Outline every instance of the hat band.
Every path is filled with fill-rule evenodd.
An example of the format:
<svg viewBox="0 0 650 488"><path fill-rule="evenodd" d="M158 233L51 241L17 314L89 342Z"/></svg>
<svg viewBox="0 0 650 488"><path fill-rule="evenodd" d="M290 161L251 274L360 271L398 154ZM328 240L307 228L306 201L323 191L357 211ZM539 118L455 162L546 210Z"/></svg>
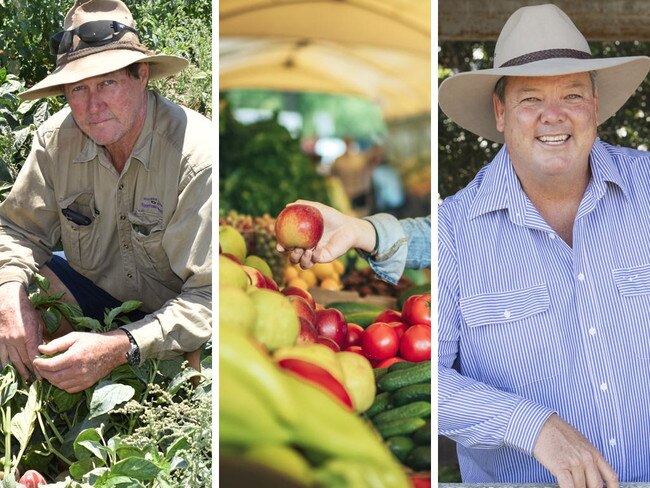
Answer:
<svg viewBox="0 0 650 488"><path fill-rule="evenodd" d="M101 52L109 50L113 50L122 49L138 51L148 55L152 52L147 47L137 42L126 40L121 40L99 46L92 46L80 48L66 53L59 56L56 63L57 67L61 67L61 66L77 59L81 58Z"/></svg>
<svg viewBox="0 0 650 488"><path fill-rule="evenodd" d="M502 64L499 68L518 66L542 60L557 58L564 58L587 59L591 58L591 54L583 51L571 49L549 49L547 50L543 50L530 53L511 59Z"/></svg>

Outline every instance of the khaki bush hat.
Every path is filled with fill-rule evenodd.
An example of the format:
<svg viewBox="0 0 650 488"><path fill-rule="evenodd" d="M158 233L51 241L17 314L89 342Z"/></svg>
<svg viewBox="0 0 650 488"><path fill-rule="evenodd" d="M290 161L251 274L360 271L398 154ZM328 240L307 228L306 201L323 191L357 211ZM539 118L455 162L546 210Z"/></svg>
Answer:
<svg viewBox="0 0 650 488"><path fill-rule="evenodd" d="M489 140L503 143L503 134L497 131L492 97L496 83L502 76L557 76L592 71L596 72L596 87L599 97L599 124L613 115L628 99L643 81L650 69L650 57L644 56L605 58L592 58L588 43L567 15L554 4L522 7L512 14L504 26L496 43L494 57L494 68L460 73L444 80L439 87L439 105L443 112L461 127Z"/></svg>
<svg viewBox="0 0 650 488"><path fill-rule="evenodd" d="M132 14L121 0L76 0L75 4L68 12L65 18L63 31L52 37L51 46L57 55L56 69L44 79L29 89L20 94L21 99L30 100L63 94L63 85L80 81L84 79L112 72L126 67L134 63L145 62L149 64L150 79L154 80L173 75L181 71L188 65L188 61L181 57L155 54L140 42Z"/></svg>

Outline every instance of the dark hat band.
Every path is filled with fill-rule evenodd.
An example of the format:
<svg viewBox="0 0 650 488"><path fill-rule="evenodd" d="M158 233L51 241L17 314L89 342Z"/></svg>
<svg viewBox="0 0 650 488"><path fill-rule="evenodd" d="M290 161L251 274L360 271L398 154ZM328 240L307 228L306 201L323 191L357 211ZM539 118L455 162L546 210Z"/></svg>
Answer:
<svg viewBox="0 0 650 488"><path fill-rule="evenodd" d="M84 57L105 51L112 50L117 50L121 49L137 51L149 55L153 53L139 42L135 42L130 40L121 40L98 46L93 46L78 48L58 56L56 66L58 68L68 63Z"/></svg>
<svg viewBox="0 0 650 488"><path fill-rule="evenodd" d="M518 66L542 60L558 58L591 59L591 54L583 51L571 49L549 49L547 50L543 50L530 53L511 59L502 64L499 68Z"/></svg>

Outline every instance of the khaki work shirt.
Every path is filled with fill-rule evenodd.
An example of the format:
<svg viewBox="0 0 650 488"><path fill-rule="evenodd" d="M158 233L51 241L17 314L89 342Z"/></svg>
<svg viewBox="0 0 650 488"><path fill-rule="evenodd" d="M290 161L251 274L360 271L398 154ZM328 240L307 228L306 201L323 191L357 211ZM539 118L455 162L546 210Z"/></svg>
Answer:
<svg viewBox="0 0 650 488"><path fill-rule="evenodd" d="M124 327L132 333L140 348L142 357L168 358L201 347L211 336L211 174L213 129L209 120L197 113L172 103L154 92L149 92L145 124L132 153L121 174L116 171L103 147L96 144L79 129L67 108L52 116L38 130L30 153L8 197L0 206L0 284L16 280L27 286L36 271L50 260L52 249L61 241L68 262L73 268L120 301L136 299L142 301L146 317ZM76 225L61 214L66 207L92 219L90 225Z"/></svg>

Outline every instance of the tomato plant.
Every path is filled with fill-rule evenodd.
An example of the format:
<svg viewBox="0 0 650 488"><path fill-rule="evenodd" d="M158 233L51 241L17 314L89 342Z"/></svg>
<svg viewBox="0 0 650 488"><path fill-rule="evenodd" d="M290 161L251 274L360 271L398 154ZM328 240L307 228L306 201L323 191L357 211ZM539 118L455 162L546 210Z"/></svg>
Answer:
<svg viewBox="0 0 650 488"><path fill-rule="evenodd" d="M407 324L412 325L422 324L431 326L431 297L430 293L421 294L421 295L414 295L408 298L404 303L402 309L402 317Z"/></svg>
<svg viewBox="0 0 650 488"><path fill-rule="evenodd" d="M366 357L372 361L381 361L396 355L399 348L399 341L397 333L395 329L391 327L386 323L375 323L366 328L361 340L361 346Z"/></svg>
<svg viewBox="0 0 650 488"><path fill-rule="evenodd" d="M430 327L423 325L414 325L407 329L400 340L399 349L400 355L408 361L419 362L427 360L431 358L431 332Z"/></svg>

